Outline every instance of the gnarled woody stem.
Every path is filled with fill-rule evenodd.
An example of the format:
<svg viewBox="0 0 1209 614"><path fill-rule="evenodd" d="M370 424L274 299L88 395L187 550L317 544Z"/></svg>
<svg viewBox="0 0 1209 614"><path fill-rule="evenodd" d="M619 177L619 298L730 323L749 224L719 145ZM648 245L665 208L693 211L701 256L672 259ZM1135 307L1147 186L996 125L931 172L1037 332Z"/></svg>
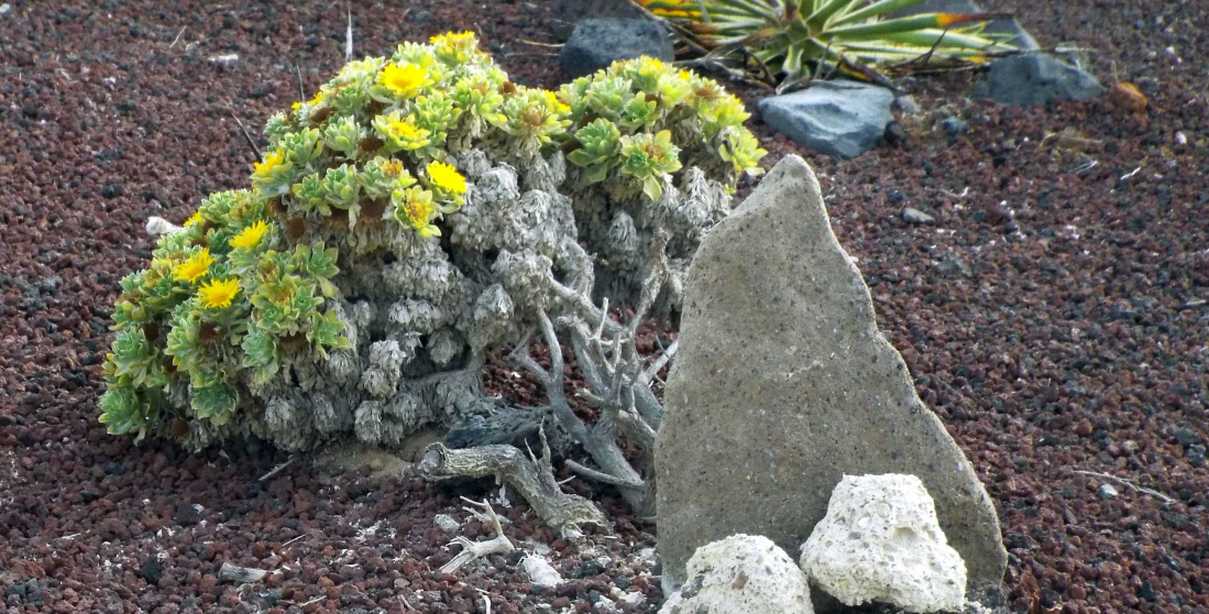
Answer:
<svg viewBox="0 0 1209 614"><path fill-rule="evenodd" d="M434 443L427 447L416 467L418 474L426 480L443 480L457 478L479 478L492 476L515 489L546 524L565 533L575 532L579 525L588 524L605 525L605 516L593 503L583 497L562 492L554 476L549 457L550 453L543 436L543 457L539 460L531 454L527 458L517 447L502 444L481 446L462 450L451 450L441 443Z"/></svg>

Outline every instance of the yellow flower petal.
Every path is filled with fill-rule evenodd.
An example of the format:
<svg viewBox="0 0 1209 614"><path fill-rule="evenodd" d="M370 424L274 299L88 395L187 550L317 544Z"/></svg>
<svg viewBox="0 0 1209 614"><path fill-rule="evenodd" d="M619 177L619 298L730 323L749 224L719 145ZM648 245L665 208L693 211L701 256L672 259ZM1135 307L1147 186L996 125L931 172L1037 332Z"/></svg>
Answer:
<svg viewBox="0 0 1209 614"><path fill-rule="evenodd" d="M427 164L426 170L431 184L444 192L458 196L465 194L467 190L467 183L465 177L459 173L455 167L446 163L434 161Z"/></svg>
<svg viewBox="0 0 1209 614"><path fill-rule="evenodd" d="M411 63L399 64L391 63L383 69L378 78L378 83L397 96L404 98L411 98L417 95L421 89L429 84L429 74L421 67Z"/></svg>
<svg viewBox="0 0 1209 614"><path fill-rule="evenodd" d="M224 309L230 306L234 298L240 290L238 279L234 278L230 278L222 280L212 280L200 288L198 294L200 304L206 308Z"/></svg>
<svg viewBox="0 0 1209 614"><path fill-rule="evenodd" d="M280 167L284 162L285 155L283 151L279 150L275 150L267 155L263 161L254 163L254 176L261 179L268 178L276 168Z"/></svg>
<svg viewBox="0 0 1209 614"><path fill-rule="evenodd" d="M173 269L173 278L178 281L184 281L190 283L194 283L208 272L209 268L214 262L207 248L204 248L197 252L184 262L176 265Z"/></svg>
<svg viewBox="0 0 1209 614"><path fill-rule="evenodd" d="M257 246L261 241L269 229L267 223L263 220L259 220L254 223L244 228L230 240L229 244L232 248L251 249Z"/></svg>

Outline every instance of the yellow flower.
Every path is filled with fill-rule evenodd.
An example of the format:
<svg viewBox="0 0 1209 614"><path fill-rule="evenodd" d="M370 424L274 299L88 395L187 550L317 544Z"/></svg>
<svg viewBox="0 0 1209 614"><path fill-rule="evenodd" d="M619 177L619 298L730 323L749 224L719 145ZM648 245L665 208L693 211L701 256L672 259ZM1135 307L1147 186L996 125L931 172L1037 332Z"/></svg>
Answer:
<svg viewBox="0 0 1209 614"><path fill-rule="evenodd" d="M291 103L291 111L296 114L301 110L303 102L295 101Z"/></svg>
<svg viewBox="0 0 1209 614"><path fill-rule="evenodd" d="M569 114L572 108L557 97L554 92L548 90L543 92L546 102L547 107L559 114Z"/></svg>
<svg viewBox="0 0 1209 614"><path fill-rule="evenodd" d="M238 280L234 277L222 280L212 280L200 288L198 293L200 302L203 307L223 309L229 307L240 289Z"/></svg>
<svg viewBox="0 0 1209 614"><path fill-rule="evenodd" d="M467 185L465 177L459 173L455 167L446 163L434 161L427 165L426 170L431 184L444 192L457 196L463 195L467 190Z"/></svg>
<svg viewBox="0 0 1209 614"><path fill-rule="evenodd" d="M436 216L438 211L431 192L414 187L403 189L395 190L391 195L395 205L395 216L398 221L408 225L415 229L421 237L441 236L440 229L431 222Z"/></svg>
<svg viewBox="0 0 1209 614"><path fill-rule="evenodd" d="M475 34L470 31L464 31L460 32L448 32L430 37L429 42L434 45L439 47L444 46L460 46L465 45L475 40Z"/></svg>
<svg viewBox="0 0 1209 614"><path fill-rule="evenodd" d="M311 99L305 103L309 106L317 106L325 102L327 96L327 92L325 90L319 89Z"/></svg>
<svg viewBox="0 0 1209 614"><path fill-rule="evenodd" d="M401 64L391 63L385 67L379 75L378 83L397 96L403 98L412 98L424 87L429 84L429 74L421 67L411 63Z"/></svg>
<svg viewBox="0 0 1209 614"><path fill-rule="evenodd" d="M402 118L393 118L386 123L386 134L396 146L409 151L419 149L428 145L429 131L418 127L410 120Z"/></svg>
<svg viewBox="0 0 1209 614"><path fill-rule="evenodd" d="M662 61L656 58L648 56L641 56L638 61L638 73L644 76L655 76L667 70L667 65Z"/></svg>
<svg viewBox="0 0 1209 614"><path fill-rule="evenodd" d="M214 261L207 248L204 248L193 254L188 260L175 266L173 270L173 278L179 281L185 281L190 283L194 283L208 272L209 268Z"/></svg>
<svg viewBox="0 0 1209 614"><path fill-rule="evenodd" d="M384 174L390 177L399 177L405 170L404 166L401 160L395 159L391 159L382 163L381 167Z"/></svg>
<svg viewBox="0 0 1209 614"><path fill-rule="evenodd" d="M284 152L279 149L268 154L263 161L254 163L254 177L261 179L266 179L270 177L275 170L283 165L285 156Z"/></svg>
<svg viewBox="0 0 1209 614"><path fill-rule="evenodd" d="M431 37L429 41L434 47L436 54L446 61L452 64L460 64L468 61L477 46L477 40L475 34L469 31L449 32Z"/></svg>
<svg viewBox="0 0 1209 614"><path fill-rule="evenodd" d="M244 228L231 239L229 243L232 248L252 249L259 244L269 228L267 224L264 220L259 220Z"/></svg>
<svg viewBox="0 0 1209 614"><path fill-rule="evenodd" d="M204 221L199 211L195 211L189 218L184 221L184 227L189 227L203 222Z"/></svg>

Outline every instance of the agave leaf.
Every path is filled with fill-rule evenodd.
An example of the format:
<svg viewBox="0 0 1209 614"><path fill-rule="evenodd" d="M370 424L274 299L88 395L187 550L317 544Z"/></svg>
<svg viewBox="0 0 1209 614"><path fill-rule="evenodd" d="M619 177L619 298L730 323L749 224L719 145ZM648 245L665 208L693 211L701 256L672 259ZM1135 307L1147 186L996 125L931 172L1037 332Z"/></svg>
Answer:
<svg viewBox="0 0 1209 614"><path fill-rule="evenodd" d="M799 44L794 44L789 46L782 65L784 71L790 75L797 75L801 73L802 69L802 63L803 47Z"/></svg>
<svg viewBox="0 0 1209 614"><path fill-rule="evenodd" d="M993 38L974 34L969 34L952 30L946 30L930 28L914 31L888 34L881 37L883 40L903 44L921 46L929 48L934 46L942 48L979 48L1005 47Z"/></svg>
<svg viewBox="0 0 1209 614"><path fill-rule="evenodd" d="M815 2L818 6L806 19L807 22L816 26L826 23L836 12L858 4L858 0L823 0L820 2Z"/></svg>
<svg viewBox="0 0 1209 614"><path fill-rule="evenodd" d="M704 17L710 21L721 21L717 17L736 16L740 15L767 20L778 20L782 18L783 12L779 2L770 2L763 0L714 0L706 3L706 13Z"/></svg>
<svg viewBox="0 0 1209 614"><path fill-rule="evenodd" d="M836 18L831 25L835 26L862 21L881 16L920 4L923 0L879 0L863 8L849 12Z"/></svg>
<svg viewBox="0 0 1209 614"><path fill-rule="evenodd" d="M988 19L991 15L983 14L929 13L840 27L836 27L826 30L829 36L842 40L866 40L883 37L888 34L907 32L928 28L943 28L955 25Z"/></svg>

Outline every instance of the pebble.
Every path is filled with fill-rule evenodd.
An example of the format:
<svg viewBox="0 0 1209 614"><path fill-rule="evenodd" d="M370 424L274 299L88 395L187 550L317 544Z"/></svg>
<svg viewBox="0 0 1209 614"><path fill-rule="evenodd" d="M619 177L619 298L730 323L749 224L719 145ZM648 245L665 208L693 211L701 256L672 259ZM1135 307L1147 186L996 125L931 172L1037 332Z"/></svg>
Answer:
<svg viewBox="0 0 1209 614"><path fill-rule="evenodd" d="M913 115L918 114L922 109L913 96L907 95L897 97L894 101L894 109L905 115Z"/></svg>
<svg viewBox="0 0 1209 614"><path fill-rule="evenodd" d="M438 514L434 517L433 521L436 526L447 533L452 533L457 532L460 528L460 524L448 514Z"/></svg>
<svg viewBox="0 0 1209 614"><path fill-rule="evenodd" d="M1119 495L1119 491L1113 486L1109 484L1103 484L1098 488L1098 493L1101 498L1110 499L1117 497Z"/></svg>
<svg viewBox="0 0 1209 614"><path fill-rule="evenodd" d="M236 53L229 53L225 54L219 54L211 56L207 59L211 62L225 68L235 65L239 60L239 55Z"/></svg>
<svg viewBox="0 0 1209 614"><path fill-rule="evenodd" d="M902 210L901 215L902 219L907 223L921 225L932 224L936 221L934 217L924 212L914 208L907 207Z"/></svg>
<svg viewBox="0 0 1209 614"><path fill-rule="evenodd" d="M960 118L953 116L949 116L942 120L941 124L948 136L954 138L968 131L968 123Z"/></svg>
<svg viewBox="0 0 1209 614"><path fill-rule="evenodd" d="M205 508L199 504L179 503L176 508L173 517L175 522L183 526L191 526L197 524L202 518L202 513Z"/></svg>

